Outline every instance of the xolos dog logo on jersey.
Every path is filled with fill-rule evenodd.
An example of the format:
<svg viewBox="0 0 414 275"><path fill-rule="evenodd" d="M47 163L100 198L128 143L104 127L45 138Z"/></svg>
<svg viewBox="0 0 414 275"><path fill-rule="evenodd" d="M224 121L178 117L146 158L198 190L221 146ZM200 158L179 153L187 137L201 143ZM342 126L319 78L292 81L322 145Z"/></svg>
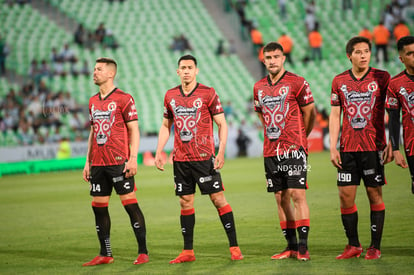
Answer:
<svg viewBox="0 0 414 275"><path fill-rule="evenodd" d="M180 138L182 142L187 142L191 141L196 134L197 130L197 124L201 116L200 108L201 108L203 104L201 99L199 98L193 102L193 107L177 106L174 99L171 100L170 104L175 115L176 121L177 130L179 131Z"/></svg>
<svg viewBox="0 0 414 275"><path fill-rule="evenodd" d="M284 86L279 89L279 95L275 96L263 95L264 92L261 90L258 91L258 96L259 102L262 107L262 112L266 127L266 135L269 139L274 140L280 137L281 133L285 126L285 118L287 113L289 109L289 104L286 100L289 92L289 87Z"/></svg>
<svg viewBox="0 0 414 275"><path fill-rule="evenodd" d="M94 105L92 105L91 112L94 128L94 135L96 139L98 145L101 146L105 144L111 134L111 127L115 120L114 110L116 109L116 102L112 102L108 104L108 110L104 111L100 110L96 110Z"/></svg>
<svg viewBox="0 0 414 275"><path fill-rule="evenodd" d="M346 107L347 112L346 114L352 128L356 130L361 130L365 128L372 116L372 110L375 103L375 97L372 97L373 93L378 89L378 84L374 81L368 84L368 92L363 93L359 92L353 91L348 92L346 85L342 85L341 89L345 96L346 100L347 108Z"/></svg>
<svg viewBox="0 0 414 275"><path fill-rule="evenodd" d="M409 93L404 87L401 87L399 93L405 98L405 102L404 100L403 104L410 113L412 122L414 123L414 92Z"/></svg>

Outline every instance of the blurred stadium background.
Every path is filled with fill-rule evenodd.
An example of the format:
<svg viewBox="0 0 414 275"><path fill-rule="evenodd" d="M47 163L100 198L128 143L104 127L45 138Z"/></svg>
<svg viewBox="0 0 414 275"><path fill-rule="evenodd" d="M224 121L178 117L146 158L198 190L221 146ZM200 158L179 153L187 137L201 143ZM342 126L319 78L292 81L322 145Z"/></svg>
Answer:
<svg viewBox="0 0 414 275"><path fill-rule="evenodd" d="M0 109L2 130L0 137L1 162L0 174L32 171L25 169L11 169L9 163L14 160L13 154L25 145L35 149L25 150L24 161L53 158L49 153L37 153L45 146L55 152L59 146L54 136L67 137L72 144L84 142L88 132L87 119L87 106L89 97L98 91L90 76L70 74L71 65L65 62L64 69L69 73L65 76L45 76L34 79L29 73L32 60L46 60L51 68L50 58L53 47L60 51L66 43L77 57L78 69L85 61L92 73L96 57L107 56L117 60L119 69L116 81L118 87L134 96L138 111L142 138L155 138L162 119L163 97L166 90L180 83L175 73L177 59L184 53L190 53L198 58L200 71L198 81L215 88L224 104L231 103L233 113L229 118L233 126L254 130L257 120L252 108L251 96L253 84L262 77L257 54L246 29L242 26L235 9L240 0L155 0L151 1L137 0L112 1L104 0L36 0L26 1L0 0L0 39L6 43L8 51L6 62L7 73L0 77ZM309 1L295 0L286 1L287 16L283 19L277 0L247 0L245 8L246 17L262 33L264 43L277 40L283 32L289 34L295 43L292 53L296 65L285 64L286 69L305 77L310 84L319 111L329 112L330 83L335 75L350 67L344 49L347 40L361 31L365 26L372 30L384 16L387 6L400 1L382 0L353 1L353 9L343 10L341 0L316 0L316 17L324 40L322 48L323 60L302 62L310 54L305 26L305 9ZM39 82L44 83L50 92L57 96L60 92L69 94L81 108L79 115L85 126L83 130L72 129L73 112L57 108L49 111L59 118L59 126L28 128L34 135L44 135L41 139L34 137L32 141L24 140L19 125L19 119L27 118L31 121L27 106L31 102L33 94L39 93ZM79 24L92 33L102 21L115 38L120 47L113 49L95 43L93 49L74 43L74 33ZM394 46L396 41L392 40L388 46L390 61L377 63L372 56L371 65L389 71L393 76L403 69ZM193 48L182 52L169 50L173 37L182 34L186 36ZM402 1L407 5L400 12L413 35L414 12L413 1ZM234 54L216 55L218 40L223 40L226 46L233 44L236 50ZM15 127L8 127L4 123L9 112L16 116L16 109L21 115L17 120ZM18 102L15 106L8 106L9 100ZM30 86L29 92L22 92L24 86ZM10 97L11 89L15 94Z"/></svg>

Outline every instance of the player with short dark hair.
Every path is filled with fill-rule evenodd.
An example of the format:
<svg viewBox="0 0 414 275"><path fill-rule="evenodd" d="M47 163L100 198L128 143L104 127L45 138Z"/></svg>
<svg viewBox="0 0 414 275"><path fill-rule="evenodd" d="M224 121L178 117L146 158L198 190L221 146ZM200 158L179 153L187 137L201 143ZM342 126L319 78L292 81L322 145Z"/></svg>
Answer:
<svg viewBox="0 0 414 275"><path fill-rule="evenodd" d="M83 179L90 183L90 194L92 198L92 206L95 217L96 229L100 245L100 253L91 261L82 265L87 266L113 263L113 259L110 241L110 230L111 222L108 210L108 203L114 187L129 217L138 245L138 257L133 264L142 264L149 261L146 243L146 228L143 214L138 204L135 192L136 188L134 178L137 171L137 157L140 138L138 124L138 118L133 97L113 85L117 70L117 63L111 58L98 58L94 69L93 78L94 82L99 88L99 92L89 99L89 114L91 126L88 142L88 149L85 166L83 172Z"/></svg>
<svg viewBox="0 0 414 275"><path fill-rule="evenodd" d="M360 256L363 250L359 240L357 227L358 223L358 214L355 200L357 188L362 178L365 185L371 209L371 242L364 259L377 259L381 257L380 245L382 236L385 213L385 207L382 196L382 187L386 182L384 172L384 160L390 148L386 147L384 117L386 92L390 77L388 72L370 67L371 49L371 42L365 37L354 37L347 42L346 49L347 57L352 64L352 68L338 75L333 79L331 94L331 111L329 119L330 145L330 156L332 164L336 167L338 172L337 183L339 194L342 221L348 241L343 253L335 257L339 259L347 259ZM343 113L342 124L342 131L340 139L340 153L337 148L337 144L341 127L341 113Z"/></svg>
<svg viewBox="0 0 414 275"><path fill-rule="evenodd" d="M267 191L274 193L277 204L280 224L288 244L287 248L281 253L273 255L272 259L296 258L303 261L310 260L307 243L310 226L309 208L307 204L305 191L308 187L307 182L307 157L308 153L307 142L307 137L312 130L316 114L313 97L308 83L304 78L285 70L284 63L286 58L281 45L275 42L270 42L263 48L264 62L269 74L254 85L253 93L254 99L254 107L264 128L264 143L263 148L265 172L267 181ZM296 229L299 236L299 243L297 242ZM296 207L292 207L291 200Z"/></svg>
<svg viewBox="0 0 414 275"><path fill-rule="evenodd" d="M167 91L164 100L164 117L159 133L155 161L156 167L163 172L165 161L162 156L163 149L168 141L172 125L174 125L174 140L173 163L175 187L175 194L180 197L181 214L180 218L182 233L184 241L184 248L177 258L171 261L171 264L194 261L195 257L193 247L193 237L195 221L194 196L197 184L202 194L208 194L218 213L228 238L232 260L239 260L243 259L236 237L236 229L232 210L223 193L224 189L219 169L223 168L225 150L228 131L223 109L218 96L214 89L197 82L196 77L199 71L196 59L190 55L184 55L178 61L177 75L181 78L181 84ZM218 127L219 141L219 149L216 157L213 132L213 120Z"/></svg>
<svg viewBox="0 0 414 275"><path fill-rule="evenodd" d="M409 167L411 176L411 189L414 194L414 36L406 36L397 41L397 48L399 53L399 57L406 69L392 78L388 87L386 105L389 115L389 126L390 140L392 145L393 155L396 164L403 168ZM401 108L403 116L402 118L404 146L407 163L405 160L399 149L400 131L400 112Z"/></svg>

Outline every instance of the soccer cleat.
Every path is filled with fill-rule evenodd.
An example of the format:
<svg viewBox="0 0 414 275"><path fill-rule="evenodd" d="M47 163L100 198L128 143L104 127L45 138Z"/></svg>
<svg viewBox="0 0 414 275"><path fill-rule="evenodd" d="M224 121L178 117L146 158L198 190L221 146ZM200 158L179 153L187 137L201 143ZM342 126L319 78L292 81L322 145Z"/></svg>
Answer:
<svg viewBox="0 0 414 275"><path fill-rule="evenodd" d="M367 249L367 254L366 252L365 259L368 260L379 259L381 256L381 252L380 250L375 248L376 247L371 246L371 247Z"/></svg>
<svg viewBox="0 0 414 275"><path fill-rule="evenodd" d="M293 250L290 250L287 246L286 249L280 253L276 254L274 254L271 258L271 259L276 260L291 258L297 258L297 251Z"/></svg>
<svg viewBox="0 0 414 275"><path fill-rule="evenodd" d="M297 259L301 261L308 261L310 260L310 256L308 250L306 250L304 254L303 254L299 252L301 251L297 252Z"/></svg>
<svg viewBox="0 0 414 275"><path fill-rule="evenodd" d="M187 262L195 261L196 259L193 250L183 250L179 255L178 257L173 260L172 260L168 263L173 264Z"/></svg>
<svg viewBox="0 0 414 275"><path fill-rule="evenodd" d="M346 246L343 253L337 256L336 259L346 259L355 258L353 257L359 258L363 251L362 247L361 246L357 247L356 246L346 245Z"/></svg>
<svg viewBox="0 0 414 275"><path fill-rule="evenodd" d="M133 264L135 265L142 264L149 262L149 256L146 254L139 254L137 258L134 262Z"/></svg>
<svg viewBox="0 0 414 275"><path fill-rule="evenodd" d="M241 252L240 248L237 246L233 246L235 247L230 247L231 259L232 260L242 260L244 257Z"/></svg>
<svg viewBox="0 0 414 275"><path fill-rule="evenodd" d="M94 259L89 262L83 264L82 266L91 266L103 264L109 264L114 262L114 261L113 257L103 256L97 255Z"/></svg>

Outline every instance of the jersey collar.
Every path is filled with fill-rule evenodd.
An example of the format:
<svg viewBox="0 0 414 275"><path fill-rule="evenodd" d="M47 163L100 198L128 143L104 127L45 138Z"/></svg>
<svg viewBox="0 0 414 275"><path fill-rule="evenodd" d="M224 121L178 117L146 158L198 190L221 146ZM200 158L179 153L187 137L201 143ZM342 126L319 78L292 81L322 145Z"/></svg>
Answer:
<svg viewBox="0 0 414 275"><path fill-rule="evenodd" d="M103 98L101 98L101 94L99 92L99 99L101 100L105 100L113 93L117 90L117 87L115 87L110 93Z"/></svg>
<svg viewBox="0 0 414 275"><path fill-rule="evenodd" d="M270 80L270 75L267 75L267 81L270 87L271 86L276 86L283 78L286 74L287 72L287 70L285 70L285 71L281 77L273 84L272 83L271 78Z"/></svg>
<svg viewBox="0 0 414 275"><path fill-rule="evenodd" d="M412 81L414 82L414 75L411 75L407 73L407 70L404 70L405 75Z"/></svg>
<svg viewBox="0 0 414 275"><path fill-rule="evenodd" d="M191 96L198 87L199 85L198 81L196 85L194 88L191 92L186 95L183 90L182 87L182 85L179 86L180 92L182 95L182 96L187 97Z"/></svg>
<svg viewBox="0 0 414 275"><path fill-rule="evenodd" d="M361 81L368 75L372 68L373 67L369 67L369 68L365 74L359 79L356 78L352 72L352 69L349 69L349 73L353 80L357 81Z"/></svg>

